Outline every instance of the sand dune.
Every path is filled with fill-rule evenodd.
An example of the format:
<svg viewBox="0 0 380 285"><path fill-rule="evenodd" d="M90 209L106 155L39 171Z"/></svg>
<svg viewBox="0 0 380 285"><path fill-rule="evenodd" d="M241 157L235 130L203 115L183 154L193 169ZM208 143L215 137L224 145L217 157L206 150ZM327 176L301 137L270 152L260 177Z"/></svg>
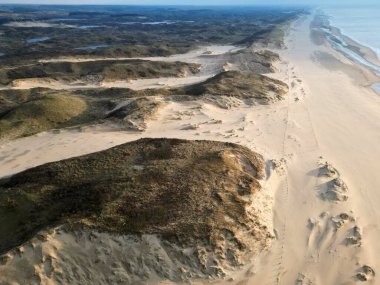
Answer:
<svg viewBox="0 0 380 285"><path fill-rule="evenodd" d="M61 58L44 60L40 60L39 63L56 62L83 62L94 61L117 60L134 60L139 59L153 61L157 61L174 62L179 61L189 63L194 63L201 64L202 67L199 73L195 75L187 75L183 77L176 78L168 77L148 79L140 79L128 81L103 81L97 84L89 84L85 82L68 82L56 80L49 78L38 78L18 79L13 81L11 89L28 89L41 87L59 90L70 89L85 89L108 88L128 88L138 90L153 88L172 87L180 87L197 83L204 81L222 71L227 58L223 56L242 49L234 46L211 46L203 47L188 53L175 55L168 57L155 57L133 58Z"/></svg>
<svg viewBox="0 0 380 285"><path fill-rule="evenodd" d="M184 54L179 54L168 57L119 58L63 58L40 60L39 63L75 62L118 61L139 60L165 62L180 62L192 64L196 64L200 66L199 72L186 72L175 77L173 75L170 77L148 78L125 80L107 78L99 80L104 75L95 76L93 75L88 79L66 80L47 77L14 79L11 84L3 89L17 89L48 88L57 90L74 89L120 88L129 88L135 90L139 90L157 88L173 88L186 86L202 82L224 71L242 70L257 74L273 71L271 62L278 60L278 55L265 50L256 52L251 48L245 48L233 46L220 46L214 45L200 48Z"/></svg>

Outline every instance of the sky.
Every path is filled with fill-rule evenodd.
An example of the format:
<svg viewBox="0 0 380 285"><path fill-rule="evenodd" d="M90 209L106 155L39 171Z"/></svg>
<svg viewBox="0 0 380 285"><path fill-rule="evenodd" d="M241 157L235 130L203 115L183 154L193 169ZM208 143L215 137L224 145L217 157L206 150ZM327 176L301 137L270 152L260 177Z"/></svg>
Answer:
<svg viewBox="0 0 380 285"><path fill-rule="evenodd" d="M280 5L287 4L315 4L319 5L332 4L361 4L359 5L368 4L376 4L380 0L112 0L108 1L104 0L0 0L0 4L105 4L112 5L110 4L152 5L242 5L265 4L276 4Z"/></svg>

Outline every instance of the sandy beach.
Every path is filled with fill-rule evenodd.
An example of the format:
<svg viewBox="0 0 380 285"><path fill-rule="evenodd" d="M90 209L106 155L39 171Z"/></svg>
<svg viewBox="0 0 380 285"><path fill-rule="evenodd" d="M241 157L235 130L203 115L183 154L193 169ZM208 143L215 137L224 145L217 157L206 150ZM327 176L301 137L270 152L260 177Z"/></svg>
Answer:
<svg viewBox="0 0 380 285"><path fill-rule="evenodd" d="M44 163L94 152L143 137L161 137L225 141L241 144L263 155L267 165L267 176L262 183L266 200L263 210L273 226L273 232L276 237L269 251L252 261L251 267L239 272L229 284L321 284L326 285L355 284L364 266L370 266L376 273L380 268L380 261L376 254L380 252L380 228L378 224L380 217L380 197L377 192L380 186L379 163L380 98L371 87L375 77L371 72L351 61L335 50L326 42L316 41L311 30L317 28L313 24L314 14L299 19L291 25L286 40L286 49L276 50L283 60L276 65L277 72L270 75L287 83L291 89L284 100L268 105L248 106L237 99L231 99L230 108L224 110L207 100L178 102L155 98L165 103L152 120L148 122L146 131L142 133L95 127L47 132L5 143L0 146L0 177L5 177ZM377 284L374 276L367 274L367 284ZM170 86L178 86L173 83L164 83Z"/></svg>

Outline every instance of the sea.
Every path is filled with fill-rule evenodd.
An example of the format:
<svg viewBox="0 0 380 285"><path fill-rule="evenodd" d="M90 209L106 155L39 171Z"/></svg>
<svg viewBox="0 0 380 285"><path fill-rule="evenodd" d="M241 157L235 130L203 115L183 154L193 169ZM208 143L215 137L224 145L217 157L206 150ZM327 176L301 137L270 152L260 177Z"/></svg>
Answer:
<svg viewBox="0 0 380 285"><path fill-rule="evenodd" d="M380 5L371 5L369 6L357 6L328 8L324 8L323 12L329 17L330 25L340 29L341 33L362 45L368 47L376 53L378 58L380 59ZM352 50L346 48L344 39L340 39L335 42L334 47L338 49L351 59L370 68L380 76L380 67L379 65L364 58L358 53ZM372 86L374 89L380 96L380 82Z"/></svg>

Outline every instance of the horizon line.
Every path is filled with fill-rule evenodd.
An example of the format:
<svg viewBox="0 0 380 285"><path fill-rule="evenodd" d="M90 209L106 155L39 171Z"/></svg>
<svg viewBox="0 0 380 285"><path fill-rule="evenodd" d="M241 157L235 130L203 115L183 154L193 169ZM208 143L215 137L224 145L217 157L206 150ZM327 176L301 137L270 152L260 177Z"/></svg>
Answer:
<svg viewBox="0 0 380 285"><path fill-rule="evenodd" d="M156 7L161 6L184 7L238 7L271 6L277 6L279 7L284 6L303 7L318 6L315 4L296 4L284 3L280 4L272 3L259 3L243 4L245 3L237 4L179 4L152 4L148 3L144 4L129 4L115 3L111 4L89 3L77 4L71 3L73 4L53 3L0 3L0 6L37 6L35 5L42 6L138 6L149 6Z"/></svg>

